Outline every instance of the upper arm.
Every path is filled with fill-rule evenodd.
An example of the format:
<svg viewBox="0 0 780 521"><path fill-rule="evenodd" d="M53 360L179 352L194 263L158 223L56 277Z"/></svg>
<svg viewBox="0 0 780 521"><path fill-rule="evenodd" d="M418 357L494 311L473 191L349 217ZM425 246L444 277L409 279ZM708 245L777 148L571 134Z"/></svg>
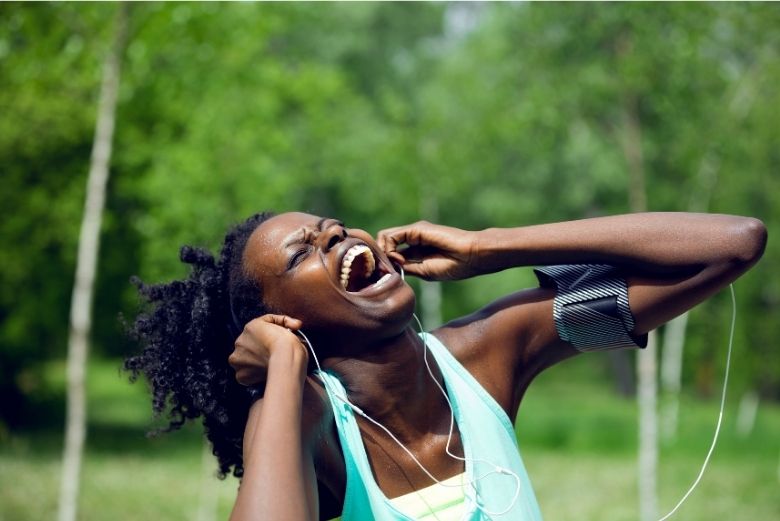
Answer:
<svg viewBox="0 0 780 521"><path fill-rule="evenodd" d="M298 433L284 427L295 417L290 415L289 404L281 403L279 394L273 398L266 395L253 404L244 437L244 474L231 519L255 519L259 515L272 517L296 512L308 519L321 519L321 504L318 488L318 478L315 463L319 456L321 442L330 410L323 402L322 390L309 376L304 384L299 411ZM279 487L284 487L285 494L279 495ZM287 400L289 395L281 395L282 400Z"/></svg>
<svg viewBox="0 0 780 521"><path fill-rule="evenodd" d="M726 286L744 272L749 266L723 264L683 270L679 272L654 275L643 271L622 267L616 274L625 283L627 291L627 309L631 319L622 320L626 332L634 342L615 341L617 345L627 345L631 343L644 347L643 335L694 307ZM590 349L561 339L563 329L555 321L552 311L557 293L552 287L543 298L510 308L511 313L495 313L490 317L491 327L498 337L493 340L501 344L513 344L517 350L517 362L527 362L535 360L542 370L570 354ZM598 329L610 329L605 320L597 320L589 325L583 317L583 328L591 327L597 329L592 333L597 339L601 333ZM615 338L615 333L605 333L604 340L605 347L609 347L608 338Z"/></svg>
<svg viewBox="0 0 780 521"><path fill-rule="evenodd" d="M634 334L635 324L629 305L626 283L619 269L603 264L579 264L571 265L549 266L535 270L541 287L517 292L495 301L478 312L452 325L473 333L475 348L471 350L481 357L495 358L498 364L511 369L511 379L523 388L541 370L579 352L645 345L645 338Z"/></svg>
<svg viewBox="0 0 780 521"><path fill-rule="evenodd" d="M453 344L461 346L461 355L481 382L487 382L486 388L510 411L515 410L525 390L535 376L546 368L581 352L572 343L561 339L560 324L556 324L553 310L557 293L556 285L543 283L541 287L519 291L497 300L475 313L445 326L444 337L454 337L456 333L462 340ZM626 331L636 344L642 346L642 336L708 298L738 277L753 264L746 262L725 262L705 266L685 268L675 273L652 274L646 271L623 266L616 272L626 283L628 304L633 320L632 329ZM512 383L509 391L495 381L497 371L504 371L506 380ZM593 335L596 339L602 333L597 329L606 327L602 324L580 324L581 328L594 327ZM629 343L619 341L612 344L627 347ZM486 367L489 374L479 375Z"/></svg>
<svg viewBox="0 0 780 521"><path fill-rule="evenodd" d="M766 230L760 220L719 216L710 218L696 217L686 221L686 233L665 237L662 245L650 244L643 238L635 238L637 252L629 254L614 245L603 252L590 251L582 256L615 266L627 295L623 312L616 314L626 328L624 333L634 340L702 302L736 279L759 260L766 244ZM588 302L583 310L574 305L570 308L571 330L562 332L554 317L554 310L559 314L563 300L555 301L559 288L542 280L542 287L519 291L496 301L475 313L444 326L437 333L488 389L497 388L493 396L502 396L515 406L530 380L543 369L579 352L577 347L585 350L632 344L615 338L599 346L599 320L589 332L587 318L591 310L602 311L598 303ZM513 386L514 399L506 399L505 385L494 382L505 377ZM563 284L576 287L579 282L576 276ZM638 230L657 240L658 233ZM618 322L607 320L606 332ZM599 300L599 296L589 299L586 294L582 301ZM626 321L625 310L629 308L631 319ZM571 251L573 260L581 254Z"/></svg>
<svg viewBox="0 0 780 521"><path fill-rule="evenodd" d="M310 453L312 463L307 481L307 495L310 504L317 507L313 512L318 512L318 520L329 520L340 517L342 511L346 474L343 455L341 451L330 402L320 381L314 377L309 377L303 405L302 431L307 449Z"/></svg>

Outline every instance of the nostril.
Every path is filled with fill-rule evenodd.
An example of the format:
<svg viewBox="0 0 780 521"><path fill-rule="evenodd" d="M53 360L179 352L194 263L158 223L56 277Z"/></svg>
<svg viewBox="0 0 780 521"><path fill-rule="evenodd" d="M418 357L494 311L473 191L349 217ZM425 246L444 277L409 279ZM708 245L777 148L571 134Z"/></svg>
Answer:
<svg viewBox="0 0 780 521"><path fill-rule="evenodd" d="M340 241L341 237L338 235L332 235L329 239L327 244L327 248L328 250L333 248Z"/></svg>

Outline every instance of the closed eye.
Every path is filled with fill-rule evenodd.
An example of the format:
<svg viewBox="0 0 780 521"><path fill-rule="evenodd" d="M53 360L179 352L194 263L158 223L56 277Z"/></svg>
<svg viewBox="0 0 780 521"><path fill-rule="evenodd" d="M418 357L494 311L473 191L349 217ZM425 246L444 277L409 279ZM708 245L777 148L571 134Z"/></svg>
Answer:
<svg viewBox="0 0 780 521"><path fill-rule="evenodd" d="M291 256L288 261L287 270L291 270L303 261L309 253L310 249L310 245L305 245L297 250Z"/></svg>

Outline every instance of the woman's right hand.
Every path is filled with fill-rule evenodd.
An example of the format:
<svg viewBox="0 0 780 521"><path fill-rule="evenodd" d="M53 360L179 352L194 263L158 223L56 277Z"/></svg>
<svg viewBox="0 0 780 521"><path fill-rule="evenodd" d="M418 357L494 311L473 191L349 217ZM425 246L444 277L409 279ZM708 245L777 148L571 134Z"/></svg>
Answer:
<svg viewBox="0 0 780 521"><path fill-rule="evenodd" d="M381 230L377 235L377 241L379 245L392 260L402 265L405 273L429 280L461 280L480 274L479 262L479 251L477 240L479 233L431 223L423 220L412 224Z"/></svg>
<svg viewBox="0 0 780 521"><path fill-rule="evenodd" d="M267 380L269 367L273 363L284 365L302 380L305 378L308 361L308 351L294 332L301 328L302 321L283 315L266 314L247 323L234 345L234 350L228 360L235 371L238 383L247 386L263 386Z"/></svg>

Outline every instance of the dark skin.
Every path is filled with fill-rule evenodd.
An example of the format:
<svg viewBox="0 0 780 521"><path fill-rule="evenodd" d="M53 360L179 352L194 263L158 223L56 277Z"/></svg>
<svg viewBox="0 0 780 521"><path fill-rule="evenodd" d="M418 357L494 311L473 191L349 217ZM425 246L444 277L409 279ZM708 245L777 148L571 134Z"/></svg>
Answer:
<svg viewBox="0 0 780 521"><path fill-rule="evenodd" d="M344 462L327 397L318 380L306 374L310 356L294 331L305 330L323 366L339 375L353 402L392 431L440 481L464 471L463 463L444 454L451 412L423 365L424 346L411 325L415 296L393 268L393 262L403 265L406 274L433 280L457 280L519 266L577 263L609 263L622 268L629 287L629 300L636 324L635 335L646 333L705 300L744 273L760 258L766 243L766 229L759 220L734 216L672 213L635 214L508 229L491 229L473 232L422 222L381 231L376 240L364 231L345 228L339 221L298 213L278 215L257 227L243 255L245 271L261 283L264 301L274 313L248 323L230 358L239 382L249 385L265 382L265 397L251 407L244 440L244 476L231 519L325 519L339 515L345 488ZM559 339L552 318L553 291L537 288L515 292L467 316L432 331L514 420L525 389L540 371L578 353L571 345ZM387 497L397 497L433 483L381 429L358 417L365 448L377 483ZM341 258L355 243L369 246L386 281L361 293L349 293L339 283ZM453 453L463 455L457 428L451 444ZM442 378L433 362L435 378Z"/></svg>

